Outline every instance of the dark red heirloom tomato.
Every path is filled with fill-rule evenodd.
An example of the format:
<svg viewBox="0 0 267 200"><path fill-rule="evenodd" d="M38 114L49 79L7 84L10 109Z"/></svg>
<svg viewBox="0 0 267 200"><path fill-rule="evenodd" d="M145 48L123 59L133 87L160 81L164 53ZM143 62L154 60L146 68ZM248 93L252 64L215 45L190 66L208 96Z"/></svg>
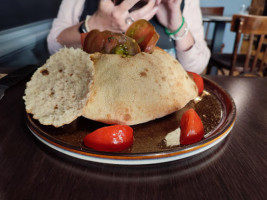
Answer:
<svg viewBox="0 0 267 200"><path fill-rule="evenodd" d="M112 125L114 126L109 126L101 128L98 129L92 132L85 136L83 140L85 145L86 146L93 149L100 151L111 152L116 152L124 150L130 147L133 143L133 130L130 126L124 125Z"/></svg>
<svg viewBox="0 0 267 200"><path fill-rule="evenodd" d="M149 53L152 53L157 42L159 38L159 34L156 32L155 28L152 24L147 21L143 19L135 21L128 29L127 28L126 35L134 39L139 45L141 49L141 51Z"/></svg>
<svg viewBox="0 0 267 200"><path fill-rule="evenodd" d="M201 95L204 89L204 83L203 79L199 74L192 72L187 72L192 79L193 79L196 84L198 88L198 94Z"/></svg>
<svg viewBox="0 0 267 200"><path fill-rule="evenodd" d="M101 33L100 31L95 29L96 30L90 30L92 31L88 32L84 40L83 46L83 50L88 53L92 53L99 52L103 49L104 43L104 39L100 33Z"/></svg>
<svg viewBox="0 0 267 200"><path fill-rule="evenodd" d="M197 113L196 113L194 109L190 109L186 111L182 116L180 124L181 133L180 138L180 142L182 145L191 144L195 143L199 141L203 138L204 134L204 128L201 120Z"/></svg>
<svg viewBox="0 0 267 200"><path fill-rule="evenodd" d="M80 36L81 44L83 49L85 39L88 33L89 32L85 33L81 33Z"/></svg>

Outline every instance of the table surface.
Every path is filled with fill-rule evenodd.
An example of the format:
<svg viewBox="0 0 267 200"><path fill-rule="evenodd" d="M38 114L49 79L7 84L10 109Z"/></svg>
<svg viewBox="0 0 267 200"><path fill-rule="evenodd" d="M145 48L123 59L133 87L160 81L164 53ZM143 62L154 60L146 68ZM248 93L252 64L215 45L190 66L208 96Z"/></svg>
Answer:
<svg viewBox="0 0 267 200"><path fill-rule="evenodd" d="M266 199L267 195L267 148L267 78L252 78L238 77L208 76L228 91L235 101L237 108L237 118L233 129L224 141L205 152L189 158L168 163L144 166L119 166L87 162L65 156L50 149L35 138L28 129L25 122L24 104L22 98L25 87L25 81L9 89L0 104L0 199L10 200L25 199L62 199L66 200L83 199L180 199Z"/></svg>

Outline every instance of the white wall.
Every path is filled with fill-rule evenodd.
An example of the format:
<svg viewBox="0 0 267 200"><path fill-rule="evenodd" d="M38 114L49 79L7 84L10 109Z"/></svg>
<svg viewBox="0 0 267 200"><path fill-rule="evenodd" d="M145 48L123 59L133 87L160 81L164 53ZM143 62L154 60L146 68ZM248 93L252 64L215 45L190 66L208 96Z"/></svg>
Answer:
<svg viewBox="0 0 267 200"><path fill-rule="evenodd" d="M224 6L224 15L227 16L231 16L234 14L239 13L240 8L242 4L244 4L248 6L251 4L251 0L200 0L200 6L203 7ZM232 52L234 39L235 34L230 31L230 24L229 22L226 26L224 34L223 42L225 45L223 52L228 53L228 52ZM213 29L212 27L211 30Z"/></svg>

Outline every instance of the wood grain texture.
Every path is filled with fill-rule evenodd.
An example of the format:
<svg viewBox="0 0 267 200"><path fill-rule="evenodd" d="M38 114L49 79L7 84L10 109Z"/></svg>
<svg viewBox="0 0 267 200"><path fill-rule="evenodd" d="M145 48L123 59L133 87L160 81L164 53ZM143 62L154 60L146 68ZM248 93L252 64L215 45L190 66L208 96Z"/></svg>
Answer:
<svg viewBox="0 0 267 200"><path fill-rule="evenodd" d="M230 30L235 33L234 47L233 52L229 53L212 53L208 68L208 74L210 73L211 67L215 66L224 74L224 70L229 71L229 75L232 76L237 73L240 73L241 75L266 76L264 61L264 56L263 58L261 52L263 47L263 43L264 39L267 35L267 28L266 30L267 22L267 16L242 15L240 14L236 14L232 16L231 26ZM246 51L240 54L239 48L240 44L243 40L245 36L246 35L249 39L248 46ZM255 54L252 54L253 49L255 49Z"/></svg>
<svg viewBox="0 0 267 200"><path fill-rule="evenodd" d="M257 78L208 76L209 78L217 82L231 94L237 106L237 119L232 131L222 143L203 153L190 158L160 165L140 166L117 166L85 162L65 156L50 149L41 143L31 134L26 125L24 114L24 105L22 99L25 83L17 85L7 91L5 96L0 102L0 199L8 200L19 199L63 199L67 200L82 199L159 199L265 199L267 195L266 185L267 181L267 175L266 171L267 165L267 95L266 91L267 83L267 78Z"/></svg>

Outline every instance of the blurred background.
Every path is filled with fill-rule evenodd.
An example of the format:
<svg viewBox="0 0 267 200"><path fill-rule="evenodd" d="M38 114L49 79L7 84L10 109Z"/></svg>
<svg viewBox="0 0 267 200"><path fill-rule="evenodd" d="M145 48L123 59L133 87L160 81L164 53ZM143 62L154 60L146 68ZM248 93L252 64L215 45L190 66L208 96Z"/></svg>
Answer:
<svg viewBox="0 0 267 200"><path fill-rule="evenodd" d="M44 1L28 0L20 1L22 0L1 0L0 13L1 22L0 25L0 68L4 68L9 69L5 72L8 73L8 70L13 70L30 62L30 64L42 64L47 58L49 56L46 45L46 37L50 29L53 18L55 18L61 2L61 0L48 0ZM248 12L249 14L262 15L266 15L265 11L266 9L266 1L264 0L200 0L200 7L213 7L224 6L224 16L230 16L242 12ZM226 24L223 40L224 45L223 52L232 52L233 49L234 33L230 32L230 23ZM212 36L213 29L212 24L209 29L208 37Z"/></svg>

